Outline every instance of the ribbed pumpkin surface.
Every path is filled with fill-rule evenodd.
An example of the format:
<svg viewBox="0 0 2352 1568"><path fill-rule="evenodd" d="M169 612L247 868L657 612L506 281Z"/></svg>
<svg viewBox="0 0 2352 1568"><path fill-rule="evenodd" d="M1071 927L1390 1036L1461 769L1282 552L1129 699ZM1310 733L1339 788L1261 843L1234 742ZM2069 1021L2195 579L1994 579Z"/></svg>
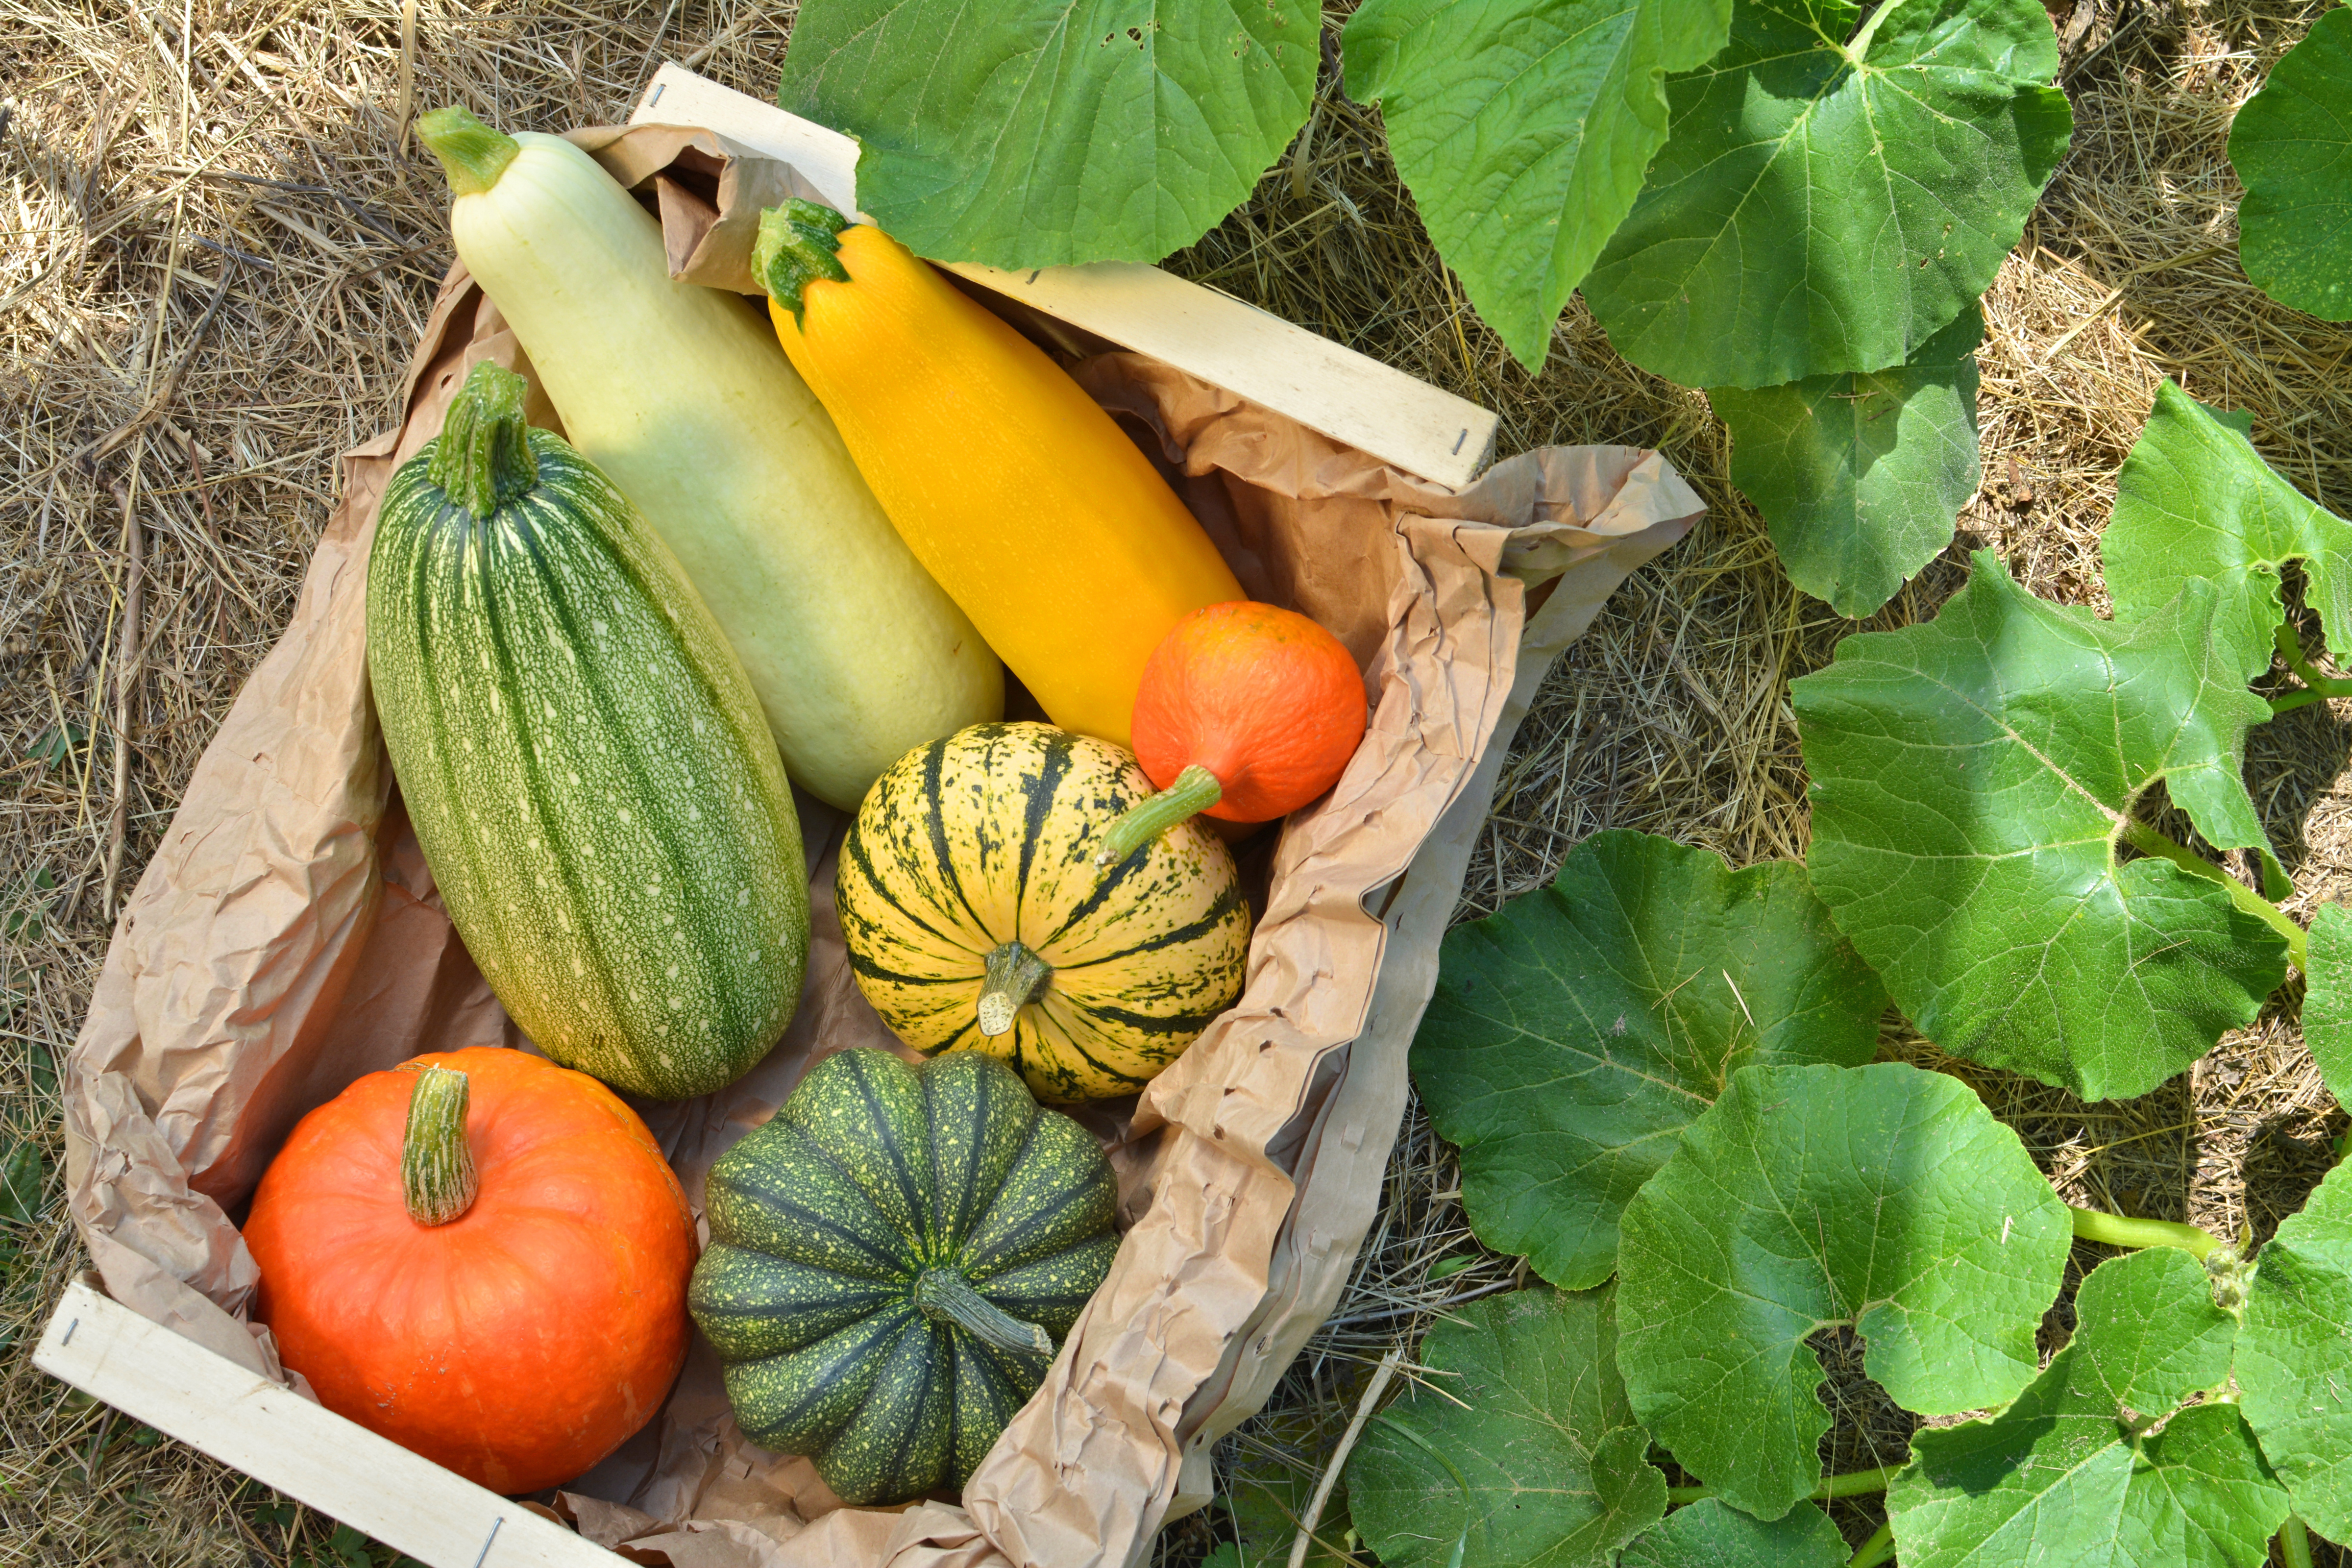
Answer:
<svg viewBox="0 0 2352 1568"><path fill-rule="evenodd" d="M742 669L675 562L618 491L557 436L531 429L537 484L479 521L435 485L427 471L438 439L394 475L383 505L369 570L368 651L374 700L410 816L451 918L492 988L524 1031L554 1059L634 1092L669 1100L711 1092L764 1056L795 1007L805 963L808 913L800 834L779 758Z"/></svg>
<svg viewBox="0 0 2352 1568"><path fill-rule="evenodd" d="M840 858L835 897L855 977L862 992L901 1038L925 1053L980 1048L1005 1058L1042 1100L1069 1101L1137 1092L1240 994L1251 922L1229 851L1198 822L1185 822L1108 868L1091 860L1100 834L1151 785L1123 749L1035 722L976 725L910 752L880 777L854 821ZM984 1036L978 1014L989 955L1012 941L1024 944L1053 970L1038 998L1019 1009L1009 1033Z"/></svg>
<svg viewBox="0 0 2352 1568"><path fill-rule="evenodd" d="M950 1270L1000 1311L1060 1339L1107 1272L1115 1251L1116 1181L1095 1140L1066 1116L1040 1110L1015 1077L992 1058L963 1054L912 1067L881 1051L852 1048L819 1061L772 1121L741 1141L713 1165L705 1199L713 1240L695 1269L688 1297L693 1317L721 1356L729 1400L746 1436L766 1448L810 1457L827 1484L851 1504L898 1500L950 1485L960 1488L1047 1370L1044 1354L1001 1349L917 1304L925 1275Z"/></svg>

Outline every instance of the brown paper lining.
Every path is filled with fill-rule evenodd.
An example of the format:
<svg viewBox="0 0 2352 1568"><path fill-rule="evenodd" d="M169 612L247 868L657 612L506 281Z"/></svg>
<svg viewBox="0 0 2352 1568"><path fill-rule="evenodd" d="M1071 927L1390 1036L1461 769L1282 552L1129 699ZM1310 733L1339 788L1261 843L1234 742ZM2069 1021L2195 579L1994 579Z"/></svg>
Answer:
<svg viewBox="0 0 2352 1568"><path fill-rule="evenodd" d="M1132 1108L1090 1116L1122 1170L1126 1236L1110 1276L961 1500L888 1510L841 1509L805 1461L751 1448L728 1417L711 1351L701 1342L659 1417L555 1501L583 1533L638 1561L693 1568L854 1563L907 1568L1129 1562L1170 1514L1205 1502L1206 1446L1254 1411L1337 1297L1370 1218L1406 1096L1405 1052L1435 977L1436 950L1508 739L1544 670L1628 573L1692 526L1703 505L1657 454L1623 447L1548 448L1505 460L1460 494L1415 479L1160 362L1108 353L1074 362L1073 374L1162 457L1253 592L1316 616L1358 652L1375 706L1366 741L1334 791L1282 828L1243 997ZM367 548L389 473L434 434L464 372L486 358L530 374L517 342L460 266L446 279L410 367L403 426L346 455L342 499L320 542L289 626L235 701L121 919L65 1080L68 1201L110 1296L268 1377L285 1378L268 1330L247 1321L256 1270L233 1222L292 1122L358 1077L429 1049L523 1045L447 923L393 786L364 675L362 604ZM747 1079L706 1100L643 1109L692 1195L718 1153L772 1113L814 1055L892 1039L850 982L830 897L840 814L802 799L814 926L805 994L782 1043ZM806 188L790 170L701 132L655 127L575 136L662 210L676 270L728 280L747 204ZM1526 582L1552 584L1531 621Z"/></svg>

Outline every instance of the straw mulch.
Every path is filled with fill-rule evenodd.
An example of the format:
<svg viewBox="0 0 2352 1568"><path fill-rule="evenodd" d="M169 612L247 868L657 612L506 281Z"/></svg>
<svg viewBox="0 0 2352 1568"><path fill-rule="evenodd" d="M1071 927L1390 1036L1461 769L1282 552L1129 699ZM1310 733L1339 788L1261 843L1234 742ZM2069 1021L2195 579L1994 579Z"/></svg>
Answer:
<svg viewBox="0 0 2352 1568"><path fill-rule="evenodd" d="M33 1373L26 1354L58 1287L83 1260L59 1215L55 1064L77 1032L111 921L234 692L281 626L337 484L334 455L386 425L399 372L448 257L440 177L402 138L402 112L457 100L506 127L551 129L623 117L656 63L673 58L755 94L772 86L793 7L697 0L592 7L549 0L488 7L422 0L410 88L395 0L0 0L0 1155L29 1140L46 1160L42 1215L0 1230L0 1561L94 1565L354 1563L369 1554L352 1536ZM1502 411L1504 452L1548 442L1619 441L1661 447L1709 500L1712 515L1692 538L1636 576L1554 673L1517 741L1463 900L1466 919L1545 882L1572 844L1601 826L1640 827L1749 861L1802 854L1808 816L1787 680L1819 666L1853 626L1788 586L1759 521L1725 479L1726 437L1701 397L1625 367L1578 303L1562 321L1544 374L1528 378L1471 313L1431 251L1382 153L1376 120L1326 84L1307 157L1285 160L1246 207L1170 265ZM2250 408L2265 454L2315 498L2352 511L2352 333L2273 307L2238 272L2225 133L2234 109L2324 5L2316 0L2056 0L2077 123L2074 152L1988 298L1980 414L1987 487L1965 511L1957 544L1871 625L1924 618L1960 583L1967 546L1998 547L2039 594L2099 605L2096 543L2119 467L2165 375L2209 402ZM2072 1202L2264 1236L2304 1201L2343 1125L2284 1007L2143 1100L2097 1105L1959 1062L1891 1026L1885 1050L1961 1073L2024 1138ZM1468 1238L1448 1153L1414 1115L1391 1161L1383 1211L1348 1294L1268 1408L1220 1449L1221 1467L1260 1541L1311 1492L1375 1363L1413 1347L1434 1313L1519 1277ZM2248 777L2296 883L2296 911L2352 890L2352 710L2308 707L2256 732ZM1837 1470L1899 1458L1909 1425L1864 1378L1851 1337L1822 1337L1838 1423L1826 1457ZM1191 1562L1234 1529L1218 1508L1171 1525L1159 1555ZM1857 1541L1878 1518L1868 1499L1841 1515ZM1324 1510L1328 1541L1346 1545L1344 1492Z"/></svg>

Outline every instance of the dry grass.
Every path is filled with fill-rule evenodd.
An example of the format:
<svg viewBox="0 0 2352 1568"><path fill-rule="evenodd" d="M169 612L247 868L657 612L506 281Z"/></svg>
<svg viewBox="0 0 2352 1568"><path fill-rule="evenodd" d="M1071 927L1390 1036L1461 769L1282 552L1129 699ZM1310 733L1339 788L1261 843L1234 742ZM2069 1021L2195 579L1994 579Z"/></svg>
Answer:
<svg viewBox="0 0 2352 1568"><path fill-rule="evenodd" d="M446 257L438 174L400 138L402 51L398 0L0 0L0 1139L57 1154L53 1060L70 1045L105 943L110 897L131 885L230 698L280 626L336 487L333 454L376 431ZM1502 411L1504 451L1547 442L1624 441L1663 447L1714 509L1696 535L1635 577L1552 677L1517 739L1463 900L1466 918L1545 882L1572 844L1601 826L1643 827L1748 861L1802 853L1808 816L1786 681L1820 665L1852 625L1789 588L1759 522L1725 479L1726 438L1699 395L1630 370L1573 304L1540 378L1528 378L1463 305L1398 188L1371 117L1325 85L1308 155L1272 174L1248 206L1171 265ZM2272 307L2237 272L2225 132L2233 108L2321 7L2316 0L2101 0L2067 58L2075 149L1990 296L1980 412L1988 489L1963 515L1960 541L1871 625L1924 618L1960 583L1965 545L1998 546L2039 594L2099 605L2096 538L2158 380L2252 411L2265 454L2318 500L2352 510L2352 334ZM328 1531L209 1462L67 1394L26 1364L32 1331L79 1250L54 1211L10 1227L0 1333L0 1562L87 1564L334 1563ZM2140 1101L2089 1106L2021 1079L1948 1060L1896 1027L1886 1049L1965 1076L2025 1139L2073 1202L2264 1234L2302 1202L2342 1123L2281 1008ZM754 94L771 87L792 8L704 0L597 6L539 0L490 8L422 0L413 108L458 100L507 126L550 129L623 116L654 63L674 57ZM1512 1262L1481 1256L1464 1226L1450 1159L1414 1113L1391 1161L1382 1214L1348 1294L1268 1408L1220 1451L1227 1475L1302 1499L1376 1363L1450 1305L1512 1282ZM2352 888L2352 732L2341 705L2306 709L2257 733L2248 775L2296 882L2297 910ZM1908 1431L1837 1341L1824 1345L1840 1423L1824 1446L1833 1469L1894 1458ZM1227 1528L1221 1510L1171 1529L1161 1556L1188 1561ZM1856 1538L1876 1522L1866 1502L1840 1514Z"/></svg>

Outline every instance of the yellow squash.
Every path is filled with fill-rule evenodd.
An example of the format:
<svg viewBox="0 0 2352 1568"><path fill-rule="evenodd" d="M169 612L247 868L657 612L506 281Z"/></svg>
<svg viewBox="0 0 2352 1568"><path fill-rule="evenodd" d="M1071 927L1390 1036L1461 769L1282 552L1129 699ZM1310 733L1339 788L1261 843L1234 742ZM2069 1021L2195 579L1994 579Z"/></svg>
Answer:
<svg viewBox="0 0 2352 1568"><path fill-rule="evenodd" d="M986 723L915 750L885 772L858 810L839 857L835 900L856 984L897 1034L921 1052L982 1049L1009 1061L1042 1100L1064 1102L1133 1093L1169 1064L1240 994L1251 921L1229 851L1199 821L1184 821L1107 868L1095 864L1104 830L1152 787L1129 754L1108 744L1040 723Z"/></svg>
<svg viewBox="0 0 2352 1568"><path fill-rule="evenodd" d="M1175 623L1192 609L1246 596L1197 521L1115 421L1042 352L886 234L815 204L795 200L764 214L754 261L780 340L910 549L1058 725L1125 746L1145 661Z"/></svg>

